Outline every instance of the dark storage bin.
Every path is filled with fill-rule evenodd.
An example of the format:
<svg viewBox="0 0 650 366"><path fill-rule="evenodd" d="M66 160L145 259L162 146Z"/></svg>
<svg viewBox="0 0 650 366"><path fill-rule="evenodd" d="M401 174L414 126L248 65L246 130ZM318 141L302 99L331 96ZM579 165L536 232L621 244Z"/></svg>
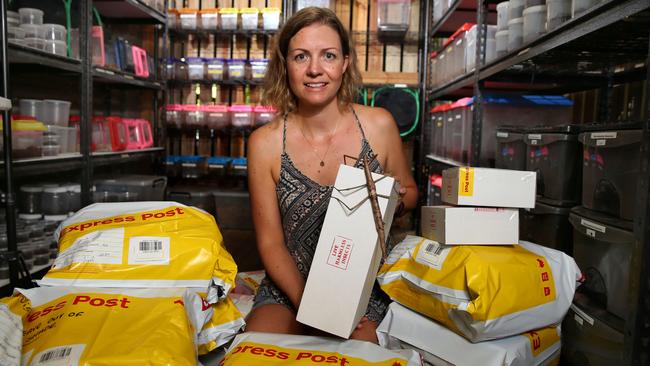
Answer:
<svg viewBox="0 0 650 366"><path fill-rule="evenodd" d="M434 206L443 204L441 197L442 176L437 174L432 174L429 178L427 184L428 188L427 189L427 206Z"/></svg>
<svg viewBox="0 0 650 366"><path fill-rule="evenodd" d="M602 366L617 365L623 363L625 356L623 326L623 321L608 313L589 301L586 297L577 294L562 324L562 352L560 364L564 366Z"/></svg>
<svg viewBox="0 0 650 366"><path fill-rule="evenodd" d="M573 256L572 233L572 227L568 220L570 209L551 205L542 202L538 200L534 209L520 209L519 217L520 239L528 241L551 248L562 251Z"/></svg>
<svg viewBox="0 0 650 366"><path fill-rule="evenodd" d="M552 200L554 205L563 206L573 206L579 202L581 173L580 153L576 126L570 126L534 128L528 130L524 137L524 141L527 146L526 153L527 158L525 170L537 172L537 194L547 199Z"/></svg>
<svg viewBox="0 0 650 366"><path fill-rule="evenodd" d="M180 156L179 161L181 168L181 177L188 179L197 179L203 177L207 175L208 169L207 157L197 156Z"/></svg>
<svg viewBox="0 0 650 366"><path fill-rule="evenodd" d="M579 207L575 207L571 211L569 219L574 229L573 244L573 256L586 281L576 290L585 294L593 301L609 312L625 320L628 314L629 308L628 295L631 260L635 239L629 223L622 220L609 219L602 214Z"/></svg>
<svg viewBox="0 0 650 366"><path fill-rule="evenodd" d="M213 191L217 222L220 228L227 229L252 229L252 219L250 209L250 197L248 192L219 190L220 191Z"/></svg>
<svg viewBox="0 0 650 366"><path fill-rule="evenodd" d="M495 167L500 169L521 170L526 170L526 145L523 139L524 137L524 133L523 129L512 126L499 126L496 130L496 146Z"/></svg>
<svg viewBox="0 0 650 366"><path fill-rule="evenodd" d="M633 220L635 215L635 208L638 198L636 194L640 163L640 151L642 135L642 129L621 129L622 125L614 125L579 134L579 139L583 146L583 160L582 203L586 208L607 213L628 220ZM638 127L638 125L627 125L624 127Z"/></svg>
<svg viewBox="0 0 650 366"><path fill-rule="evenodd" d="M214 216L215 216L215 209L214 200L211 189L205 187L189 186L178 186L169 188L167 192L167 201L175 201L186 205L200 208Z"/></svg>
<svg viewBox="0 0 650 366"><path fill-rule="evenodd" d="M135 192L139 201L160 201L164 200L165 192L167 184L167 179L165 176L143 175L127 175L119 179L121 180L130 192Z"/></svg>

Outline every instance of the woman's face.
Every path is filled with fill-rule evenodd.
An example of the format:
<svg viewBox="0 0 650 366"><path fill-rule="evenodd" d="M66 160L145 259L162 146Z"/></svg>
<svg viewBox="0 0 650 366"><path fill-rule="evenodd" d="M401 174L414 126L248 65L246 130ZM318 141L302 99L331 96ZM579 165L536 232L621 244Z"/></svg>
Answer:
<svg viewBox="0 0 650 366"><path fill-rule="evenodd" d="M297 99L299 105L318 106L324 106L336 100L337 94L342 82L343 75L348 65L348 57L343 54L341 42L337 32L329 26L320 24L313 24L299 30L291 39L289 43L287 57L287 71L290 87Z"/></svg>

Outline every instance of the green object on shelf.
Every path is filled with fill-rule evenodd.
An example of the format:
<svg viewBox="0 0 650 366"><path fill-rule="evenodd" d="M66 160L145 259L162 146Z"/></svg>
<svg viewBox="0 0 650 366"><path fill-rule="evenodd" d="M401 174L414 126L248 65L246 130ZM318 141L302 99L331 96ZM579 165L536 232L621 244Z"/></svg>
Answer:
<svg viewBox="0 0 650 366"><path fill-rule="evenodd" d="M71 38L70 29L71 31L71 4L72 0L62 0L64 4L64 6L66 17L66 34L67 52L67 56L71 58L72 57Z"/></svg>
<svg viewBox="0 0 650 366"><path fill-rule="evenodd" d="M245 104L249 105L250 103L250 85L246 84L248 85L245 85L244 92L245 100Z"/></svg>
<svg viewBox="0 0 650 366"><path fill-rule="evenodd" d="M399 88L399 90L411 95L415 101L416 108L415 115L413 122L408 130L400 133L400 136L403 137L408 135L414 132L419 122L420 116L420 107L419 92L415 90L408 88ZM371 101L371 106L375 107L376 96L380 94L383 90L397 89L391 86L385 86L373 91L373 97ZM366 92L366 99L367 97L367 90Z"/></svg>

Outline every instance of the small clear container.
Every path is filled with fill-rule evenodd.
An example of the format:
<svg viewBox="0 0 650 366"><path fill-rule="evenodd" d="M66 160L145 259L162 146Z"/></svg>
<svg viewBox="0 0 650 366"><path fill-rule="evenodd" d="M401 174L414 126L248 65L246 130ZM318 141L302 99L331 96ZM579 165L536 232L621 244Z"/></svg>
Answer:
<svg viewBox="0 0 650 366"><path fill-rule="evenodd" d="M35 38L42 39L40 35L40 25L26 24L21 24L20 27L24 32L24 38L27 39Z"/></svg>
<svg viewBox="0 0 650 366"><path fill-rule="evenodd" d="M20 15L19 13L15 11L7 10L7 19L11 19L15 20L20 21Z"/></svg>
<svg viewBox="0 0 650 366"><path fill-rule="evenodd" d="M25 37L25 30L19 27L8 27L7 31L8 37L8 39L12 41L15 40L23 40Z"/></svg>
<svg viewBox="0 0 650 366"><path fill-rule="evenodd" d="M238 9L234 8L223 8L219 9L220 19L221 30L236 30L237 28Z"/></svg>
<svg viewBox="0 0 650 366"><path fill-rule="evenodd" d="M12 18L8 18L7 21L7 26L13 28L19 28L20 26L20 21L17 19Z"/></svg>
<svg viewBox="0 0 650 366"><path fill-rule="evenodd" d="M59 155L61 151L61 146L57 144L52 144L54 145L43 145L42 148L42 156L46 157L50 157Z"/></svg>
<svg viewBox="0 0 650 366"><path fill-rule="evenodd" d="M197 30L200 26L200 16L197 9L189 8L179 9L180 29L187 30Z"/></svg>
<svg viewBox="0 0 650 366"><path fill-rule="evenodd" d="M278 111L272 107L266 106L256 106L254 109L254 125L257 127L263 125L272 121Z"/></svg>
<svg viewBox="0 0 650 366"><path fill-rule="evenodd" d="M179 19L179 12L178 10L174 8L170 8L167 12L167 24L168 28L174 30L178 28L180 22Z"/></svg>
<svg viewBox="0 0 650 366"><path fill-rule="evenodd" d="M203 58L195 57L187 57L186 60L188 67L188 72L189 80L203 80L205 77L205 72L206 66L205 62Z"/></svg>
<svg viewBox="0 0 650 366"><path fill-rule="evenodd" d="M48 215L60 215L67 214L69 211L68 207L69 195L66 187L53 187L49 188L44 188L42 196L42 208L43 214Z"/></svg>
<svg viewBox="0 0 650 366"><path fill-rule="evenodd" d="M509 21L508 24L509 28L508 33L508 47L507 49L509 53L521 47L523 43L523 18L517 18Z"/></svg>
<svg viewBox="0 0 650 366"><path fill-rule="evenodd" d="M229 112L227 106L219 105L214 105L212 106L203 106L203 110L205 114L207 126L212 129L222 129L228 127L230 123L230 117Z"/></svg>
<svg viewBox="0 0 650 366"><path fill-rule="evenodd" d="M263 8L261 12L263 21L263 30L278 30L280 22L280 16L281 12L279 8L269 7L271 8Z"/></svg>
<svg viewBox="0 0 650 366"><path fill-rule="evenodd" d="M332 10L334 10L334 3L336 3L332 0L298 0L294 2L294 11L296 12L306 7L312 7L310 6L328 8Z"/></svg>
<svg viewBox="0 0 650 366"><path fill-rule="evenodd" d="M36 118L36 120L43 121L43 101L34 99L19 99L19 110L21 115L26 116L30 116Z"/></svg>
<svg viewBox="0 0 650 366"><path fill-rule="evenodd" d="M229 111L231 116L231 122L232 126L237 127L248 127L252 126L253 122L253 107L249 105L233 105L229 107Z"/></svg>
<svg viewBox="0 0 650 366"><path fill-rule="evenodd" d="M28 243L29 241L30 229L24 228L17 228L16 233L16 239L17 243Z"/></svg>
<svg viewBox="0 0 650 366"><path fill-rule="evenodd" d="M66 41L67 30L65 26L58 24L42 24L39 28L39 37L46 40Z"/></svg>
<svg viewBox="0 0 650 366"><path fill-rule="evenodd" d="M512 21L514 19L521 18L523 15L523 11L525 7L525 0L511 0L509 1L508 10L508 22Z"/></svg>
<svg viewBox="0 0 650 366"><path fill-rule="evenodd" d="M20 8L18 11L20 18L20 24L28 24L39 25L43 24L43 16L44 12L42 10L31 8Z"/></svg>
<svg viewBox="0 0 650 366"><path fill-rule="evenodd" d="M205 115L203 110L199 106L195 105L183 105L183 109L185 113L185 124L192 127L197 127L205 125Z"/></svg>
<svg viewBox="0 0 650 366"><path fill-rule="evenodd" d="M542 35L546 33L546 27L547 9L546 5L538 5L536 6L528 7L523 12L523 43L528 43L538 38Z"/></svg>
<svg viewBox="0 0 650 366"><path fill-rule="evenodd" d="M14 120L12 123L12 147L13 157L17 159L41 157L42 142L43 138L43 133L46 129L42 122L26 120Z"/></svg>
<svg viewBox="0 0 650 366"><path fill-rule="evenodd" d="M228 62L228 79L236 81L245 81L245 72L246 60L242 59L229 59Z"/></svg>
<svg viewBox="0 0 650 366"><path fill-rule="evenodd" d="M220 58L209 58L205 59L206 65L206 78L209 80L223 80L224 76L224 72L226 71L226 63L224 59Z"/></svg>
<svg viewBox="0 0 650 366"><path fill-rule="evenodd" d="M39 185L22 185L19 189L19 199L18 206L19 212L29 214L42 214L41 198L43 191L43 187Z"/></svg>
<svg viewBox="0 0 650 366"><path fill-rule="evenodd" d="M184 121L183 105L177 104L169 104L171 105L166 105L165 109L166 115L166 123L171 126L175 126L175 127L179 128L183 125Z"/></svg>
<svg viewBox="0 0 650 366"><path fill-rule="evenodd" d="M388 32L396 35L405 33L408 30L410 21L410 16L411 0L377 0L377 26L380 32Z"/></svg>
<svg viewBox="0 0 650 366"><path fill-rule="evenodd" d="M210 9L204 9L200 10L201 24L202 29L208 31L214 31L218 30L219 10L215 8Z"/></svg>
<svg viewBox="0 0 650 366"><path fill-rule="evenodd" d="M509 9L509 1L503 1L505 2L498 3L496 8L497 10L497 29L498 31L507 30L508 28L509 12L508 7Z"/></svg>
<svg viewBox="0 0 650 366"><path fill-rule="evenodd" d="M81 186L78 184L71 184L65 186L68 196L68 212L75 212L81 209Z"/></svg>
<svg viewBox="0 0 650 366"><path fill-rule="evenodd" d="M61 126L67 126L69 117L71 102L67 101L60 100L45 99L43 102L43 122L47 124L53 124Z"/></svg>
<svg viewBox="0 0 650 366"><path fill-rule="evenodd" d="M251 75L252 75L251 79L254 81L263 81L267 71L269 60L267 59L254 59L250 60L251 68Z"/></svg>
<svg viewBox="0 0 650 366"><path fill-rule="evenodd" d="M39 38L26 38L23 40L25 46L40 50L42 50L44 46L44 40L43 40Z"/></svg>
<svg viewBox="0 0 650 366"><path fill-rule="evenodd" d="M240 8L240 13L242 21L242 30L254 30L258 29L259 21L259 8Z"/></svg>
<svg viewBox="0 0 650 366"><path fill-rule="evenodd" d="M189 79L189 72L187 63L182 60L175 60L174 63L174 70L175 80L185 81Z"/></svg>
<svg viewBox="0 0 650 366"><path fill-rule="evenodd" d="M506 55L508 52L508 42L509 32L506 28L506 30L497 31L496 34L496 57L500 57Z"/></svg>
<svg viewBox="0 0 650 366"><path fill-rule="evenodd" d="M555 29L570 19L572 15L572 4L571 0L547 0L547 30L550 31Z"/></svg>
<svg viewBox="0 0 650 366"><path fill-rule="evenodd" d="M61 56L67 56L67 44L65 41L51 40L44 40L43 43L43 51Z"/></svg>

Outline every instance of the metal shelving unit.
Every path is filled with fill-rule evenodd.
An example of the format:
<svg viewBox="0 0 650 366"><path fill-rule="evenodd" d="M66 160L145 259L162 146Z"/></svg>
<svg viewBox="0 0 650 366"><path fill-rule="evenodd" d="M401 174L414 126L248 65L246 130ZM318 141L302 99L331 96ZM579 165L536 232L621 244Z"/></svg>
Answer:
<svg viewBox="0 0 650 366"><path fill-rule="evenodd" d="M10 281L0 281L0 289L11 283L12 287L19 285L29 286L29 274L44 272L48 266L36 266L29 272L20 265L15 236L16 227L15 206L15 179L69 171L80 171L81 175L82 201L84 205L91 203L91 187L94 167L113 165L144 161L152 161L165 149L160 147L133 151L125 151L106 153L91 153L91 130L90 121L93 114L93 89L99 85L124 88L134 88L154 91L152 106L155 131L155 123L158 119L158 100L165 88L165 84L157 79L158 57L155 58L154 80L139 78L131 74L92 65L92 52L90 40L93 5L111 22L155 24L166 33L166 15L138 0L99 0L78 2L79 9L79 48L80 60L49 54L39 50L14 44L7 44L6 1L0 0L0 49L2 90L0 90L0 106L10 108L10 104L5 103L9 94L9 68L15 71L37 70L46 74L77 78L80 84L79 90L80 120L80 153L28 159L13 159L11 145L11 128L9 111L3 111L4 160L0 163L0 171L4 174L6 194L5 202L8 246L8 259L10 266ZM158 42L154 42L154 54L158 55ZM155 28L153 37L157 37L161 34ZM25 278L19 279L19 272Z"/></svg>
<svg viewBox="0 0 650 366"><path fill-rule="evenodd" d="M587 13L566 22L559 27L549 32L513 51L486 64L480 61L486 57L480 50L485 42L485 28L478 26L476 65L482 65L471 73L459 77L445 84L434 87L428 86L425 106L437 99L448 99L459 93L467 93L467 87L472 86L475 99L472 129L472 165L477 166L480 160L482 119L482 97L484 93L494 91L532 92L538 94L560 94L595 89L603 91L598 117L601 122L611 120L609 108L612 85L645 79L644 101L650 107L650 97L647 92L650 88L650 0L603 1ZM630 294L628 298L631 309L623 330L625 358L621 365L650 365L650 203L650 110L650 108L643 122L643 140L641 149L640 170L637 186L639 190L634 225L635 243L632 254L633 261L630 271ZM420 183L431 172L458 165L458 162L431 155L426 151L422 151L424 163ZM477 0L476 23L486 26L489 6L500 1ZM452 7L440 22L445 22L457 8ZM436 31L442 24L435 24L429 28ZM427 107L423 123L427 124L428 112ZM436 34L427 34L428 41ZM420 136L423 141L425 128Z"/></svg>

